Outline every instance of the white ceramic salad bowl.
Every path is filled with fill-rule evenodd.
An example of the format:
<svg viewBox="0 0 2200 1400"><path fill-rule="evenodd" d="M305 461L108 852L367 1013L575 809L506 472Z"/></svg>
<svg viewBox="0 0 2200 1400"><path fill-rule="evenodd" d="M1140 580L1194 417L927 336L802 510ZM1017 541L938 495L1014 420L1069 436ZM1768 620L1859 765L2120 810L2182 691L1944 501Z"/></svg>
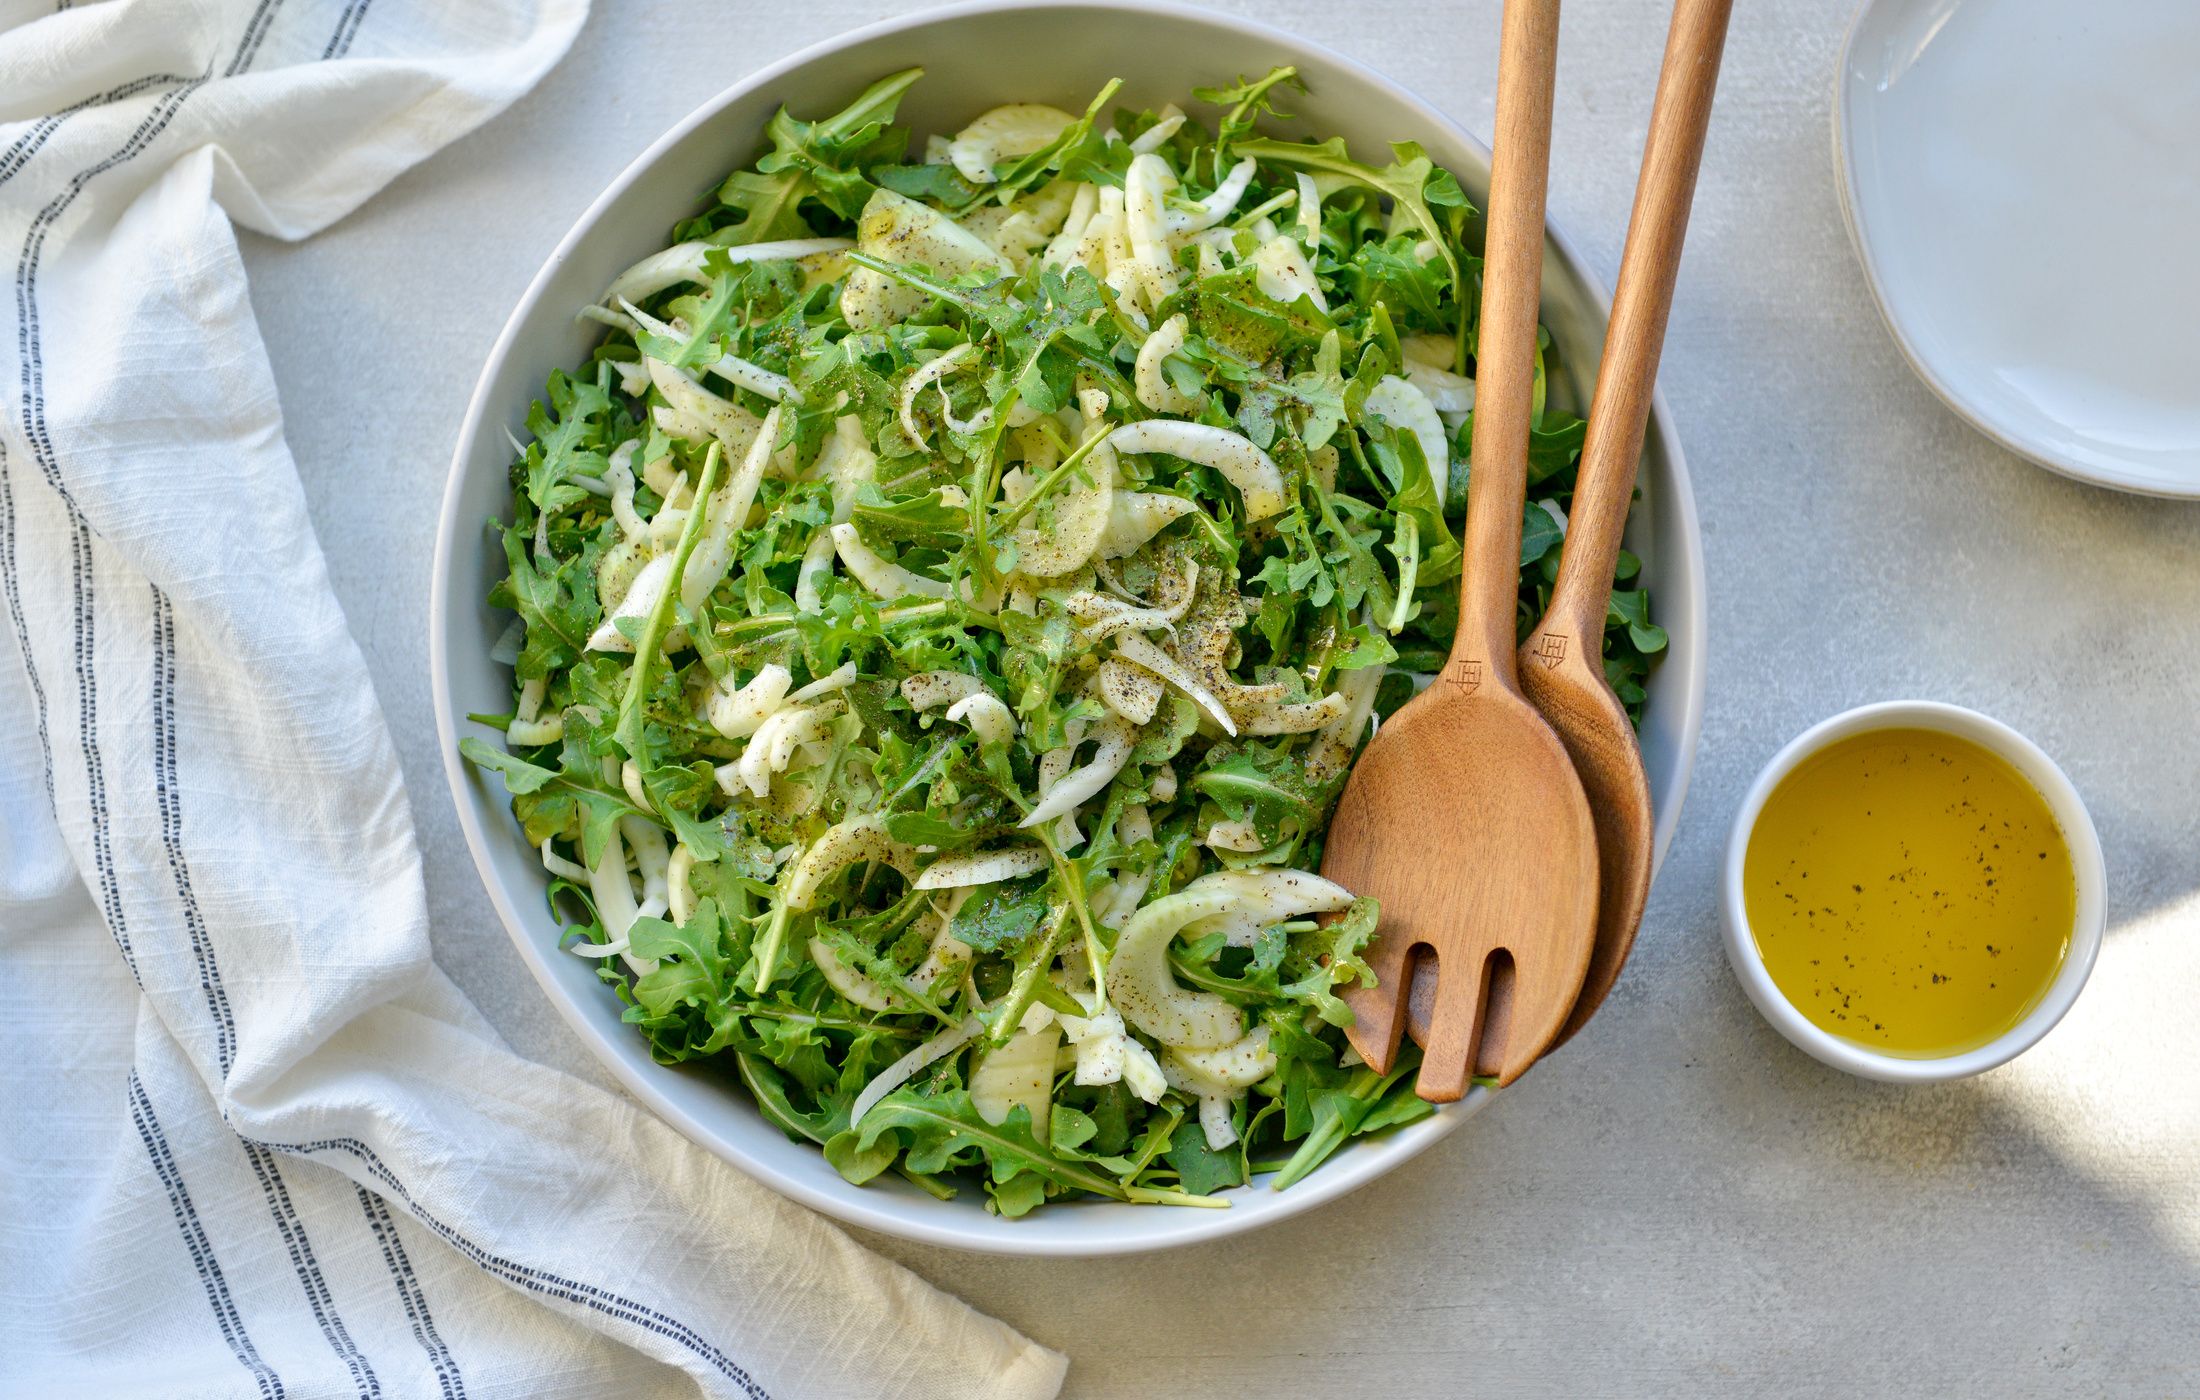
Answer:
<svg viewBox="0 0 2200 1400"><path fill-rule="evenodd" d="M558 951L560 930L545 904L543 866L511 817L503 788L457 755L467 712L501 712L511 701L510 671L489 654L510 618L485 602L501 559L482 526L508 509L506 429L517 430L551 370L584 361L598 333L573 313L694 209L727 169L750 158L771 115L783 102L800 114L832 112L879 75L920 63L928 72L900 109L915 129L953 132L976 113L1009 101L1044 101L1079 110L1110 76L1124 79L1120 103L1146 107L1279 64L1295 64L1309 85L1276 135L1342 135L1357 152L1380 154L1391 139L1417 139L1479 199L1488 179L1486 150L1435 109L1368 70L1308 42L1246 21L1159 3L1026 3L971 4L858 31L786 59L716 96L646 150L581 217L534 279L491 352L460 432L440 524L432 581L430 667L447 775L466 839L494 904L534 975L576 1033L629 1091L690 1137L780 1192L852 1224L934 1244L990 1252L1067 1256L1144 1251L1219 1237L1296 1214L1364 1185L1435 1142L1488 1100L1486 1090L1401 1131L1354 1142L1307 1179L1280 1193L1261 1181L1225 1194L1228 1210L1064 1202L1015 1221L985 1213L974 1190L944 1203L888 1177L861 1188L843 1180L812 1144L792 1142L762 1118L730 1072L656 1064L589 963ZM1668 846L1685 792L1703 708L1705 603L1700 533L1680 450L1661 400L1653 415L1630 546L1641 558L1671 650L1652 678L1641 739L1657 811L1658 854ZM1546 265L1544 318L1561 350L1553 401L1585 405L1605 325L1608 300L1554 232Z"/></svg>

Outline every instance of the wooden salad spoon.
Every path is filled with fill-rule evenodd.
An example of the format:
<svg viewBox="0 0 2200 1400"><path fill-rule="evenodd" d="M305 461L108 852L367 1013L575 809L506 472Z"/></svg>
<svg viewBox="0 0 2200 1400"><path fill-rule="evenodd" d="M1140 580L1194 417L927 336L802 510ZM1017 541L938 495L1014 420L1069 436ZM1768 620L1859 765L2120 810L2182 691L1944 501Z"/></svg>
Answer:
<svg viewBox="0 0 2200 1400"><path fill-rule="evenodd" d="M1437 982L1416 1092L1431 1102L1457 1101L1478 1066L1509 1084L1549 1046L1576 1000L1589 960L1596 924L1598 868L1589 806L1563 746L1520 689L1515 656L1519 553L1540 302L1545 203L1559 0L1507 0L1504 11L1477 360L1477 394L1459 627L1449 658L1434 683L1383 725L1352 771L1328 835L1322 874L1381 903L1381 922L1366 955L1378 982L1345 993L1356 1017L1350 1041L1370 1067L1387 1074L1397 1054L1416 957L1435 956Z"/></svg>
<svg viewBox="0 0 2200 1400"><path fill-rule="evenodd" d="M1713 99L1732 0L1677 0L1662 65L1553 595L1543 618L1520 650L1521 679L1526 692L1565 744L1594 816L1600 867L1600 907L1594 948L1581 991L1553 1048L1572 1036L1603 1003L1630 952L1650 887L1655 817L1634 727L1602 671L1602 640L1617 556L1630 509L1660 355Z"/></svg>

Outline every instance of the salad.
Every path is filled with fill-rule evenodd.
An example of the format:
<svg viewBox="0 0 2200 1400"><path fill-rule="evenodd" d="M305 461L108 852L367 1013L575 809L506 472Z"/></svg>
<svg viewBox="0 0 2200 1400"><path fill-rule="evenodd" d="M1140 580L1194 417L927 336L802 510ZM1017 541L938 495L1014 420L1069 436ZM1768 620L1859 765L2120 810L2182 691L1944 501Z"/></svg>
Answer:
<svg viewBox="0 0 2200 1400"><path fill-rule="evenodd" d="M567 935L663 1062L705 1060L739 1077L764 1115L858 1184L892 1172L941 1197L972 1190L1007 1217L1068 1197L1203 1206L1262 1172L1288 1187L1351 1139L1421 1118L1411 1047L1388 1076L1359 1064L1341 1033L1378 910L1318 875L1324 828L1359 744L1442 663L1456 616L1480 267L1465 238L1474 213L1455 179L1407 143L1383 166L1256 132L1297 78L1288 67L1152 111L1110 111L1112 82L1081 113L1016 103L921 143L894 115L919 70L889 76L822 120L776 115L766 152L582 312L608 329L586 368L553 375L513 446L511 520L494 528L509 569L491 598L518 615L497 653L515 668L515 703L463 752L503 778ZM1523 632L1548 596L1583 422L1544 403L1540 365L1519 593ZM1631 706L1663 637L1623 555L1605 642L1607 676Z"/></svg>

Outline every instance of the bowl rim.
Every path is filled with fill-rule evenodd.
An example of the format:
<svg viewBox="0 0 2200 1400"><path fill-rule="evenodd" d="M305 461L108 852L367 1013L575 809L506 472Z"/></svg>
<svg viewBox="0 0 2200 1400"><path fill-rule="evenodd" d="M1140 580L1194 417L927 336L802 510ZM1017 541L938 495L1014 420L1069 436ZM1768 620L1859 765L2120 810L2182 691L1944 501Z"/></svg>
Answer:
<svg viewBox="0 0 2200 1400"><path fill-rule="evenodd" d="M685 1137L770 1189L854 1227L967 1252L1039 1257L1090 1257L1151 1252L1228 1237L1315 1209L1380 1177L1430 1147L1490 1101L1492 1093L1480 1086L1421 1121L1349 1148L1262 1211L1171 1210L1167 1229L1117 1230L1098 1237L1070 1239L975 1228L993 1219L973 1209L970 1223L914 1218L865 1188L832 1181L821 1187L787 1175L734 1139L699 1121L667 1091L671 1073L614 1045L608 1028L552 977L551 952L536 946L513 891L495 871L483 802L460 753L450 674L451 600L460 552L477 532L461 515L461 497L475 445L489 424L491 388L560 267L660 159L726 108L844 48L970 16L1032 10L1099 10L1172 19L1308 53L1334 71L1390 93L1425 131L1440 131L1488 165L1488 145L1404 84L1315 40L1282 28L1172 0L966 0L838 33L765 65L709 97L644 147L579 215L527 284L486 356L458 431L440 510L431 568L427 646L432 700L444 776L475 871L519 955L562 1020L618 1085ZM1671 809L1658 813L1652 880L1669 850L1692 780L1705 709L1708 611L1701 525L1686 462L1662 389L1653 388L1650 425L1673 488L1658 498L1684 548L1658 567L1675 571L1661 591L1685 587L1684 611L1666 622L1669 631L1692 639L1670 684L1675 718ZM1546 239L1606 321L1610 317L1611 293L1558 228L1546 222Z"/></svg>
<svg viewBox="0 0 2200 1400"><path fill-rule="evenodd" d="M1789 1041L1823 1063L1862 1077L1895 1083L1936 1083L1969 1077L2006 1063L2038 1043L2072 1007L2092 972L2105 936L2106 870L2100 841L2083 798L2063 770L2036 743L2002 721L1963 706L1927 700L1893 700L1859 706L1823 719L1789 741L1761 770L1739 806L1729 837L1721 877L1724 941L1730 965L1753 1005ZM2005 760L2045 798L2069 846L2076 892L2071 945L2053 981L2024 1019L1986 1045L1954 1055L1915 1059L1885 1054L1824 1030L1807 1019L1773 981L1748 923L1742 873L1750 838L1770 794L1800 764L1839 741L1862 733L1919 727L1970 740Z"/></svg>
<svg viewBox="0 0 2200 1400"><path fill-rule="evenodd" d="M2111 460L2089 460L2062 450L2047 440L2030 436L1987 406L1971 398L1927 357L1887 288L1860 207L1854 117L1849 96L1853 58L1868 23L1884 6L1916 0L1859 0L1842 41L1834 69L1830 130L1837 199L1845 229L1879 317L1914 374L1952 413L2005 451L2064 477L2100 488L2161 499L2186 500L2200 498L2200 474L2187 484L2168 484L2157 474L2115 465Z"/></svg>

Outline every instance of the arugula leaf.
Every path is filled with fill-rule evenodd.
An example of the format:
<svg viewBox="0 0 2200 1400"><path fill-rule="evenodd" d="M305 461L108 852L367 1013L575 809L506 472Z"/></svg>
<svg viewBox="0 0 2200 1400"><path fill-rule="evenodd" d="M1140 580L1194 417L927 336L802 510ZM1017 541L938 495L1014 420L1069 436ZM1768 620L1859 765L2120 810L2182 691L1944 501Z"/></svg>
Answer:
<svg viewBox="0 0 2200 1400"><path fill-rule="evenodd" d="M504 780L507 790L516 796L535 793L558 777L554 771L540 766L509 752L497 749L477 738L469 736L460 741L461 754L477 765L498 772Z"/></svg>
<svg viewBox="0 0 2200 1400"><path fill-rule="evenodd" d="M633 985L635 1007L628 1017L643 1025L657 1045L673 1048L680 1057L712 1054L732 1043L739 1031L739 1010L719 907L714 899L702 899L685 924L676 926L661 918L636 918L628 933L632 956L657 963L653 969L637 978ZM699 1017L682 1017L682 1011L700 1012Z"/></svg>
<svg viewBox="0 0 2200 1400"><path fill-rule="evenodd" d="M1417 436L1410 432L1393 430L1386 425L1370 433L1370 450L1387 463L1394 455L1401 485L1389 501L1394 512L1412 517L1418 529L1421 553L1418 584L1429 588L1457 577L1463 554L1445 519L1441 489L1436 483Z"/></svg>
<svg viewBox="0 0 2200 1400"><path fill-rule="evenodd" d="M582 555L566 560L551 559L549 569L538 568L528 538L516 529L506 528L501 531L508 573L490 592L489 603L515 611L526 624L526 636L514 669L520 681L540 679L577 661L601 614L592 573Z"/></svg>
<svg viewBox="0 0 2200 1400"><path fill-rule="evenodd" d="M1049 909L1047 876L1037 876L980 887L963 905L949 925L949 935L975 950L992 953L1013 947L1028 939L1046 919Z"/></svg>
<svg viewBox="0 0 2200 1400"><path fill-rule="evenodd" d="M1608 615L1610 623L1626 626L1629 639L1641 653L1661 652L1668 644L1666 630L1648 620L1648 594L1640 590L1615 590L1611 596Z"/></svg>
<svg viewBox="0 0 2200 1400"><path fill-rule="evenodd" d="M905 1088L886 1097L868 1111L858 1129L858 1145L867 1149L890 1132L901 1137L909 1169L928 1174L944 1170L966 1152L979 1157L995 1185L1007 1182L1023 1172L1032 1172L1061 1189L1087 1191L1100 1196L1124 1199L1122 1186L1079 1163L1061 1160L1035 1140L1029 1111L1021 1104L1012 1107L1003 1123L990 1124L978 1112L966 1089L930 1096Z"/></svg>
<svg viewBox="0 0 2200 1400"><path fill-rule="evenodd" d="M1239 1154L1210 1148L1201 1124L1188 1120L1178 1126L1171 1138L1165 1157L1177 1174L1181 1188L1195 1196L1207 1196L1218 1190L1243 1185L1243 1159Z"/></svg>
<svg viewBox="0 0 2200 1400"><path fill-rule="evenodd" d="M1193 95L1197 100L1230 109L1220 121L1216 143L1216 163L1220 165L1233 146L1251 133L1263 117L1283 118L1288 116L1275 108L1275 92L1280 87L1288 87L1302 93L1308 89L1294 66L1276 66L1260 79L1248 80L1241 78L1233 85L1193 88Z"/></svg>
<svg viewBox="0 0 2200 1400"><path fill-rule="evenodd" d="M1556 517L1546 508L1544 502L1531 500L1525 504L1521 537L1520 562L1523 567L1533 565L1558 546L1563 537L1563 532Z"/></svg>
<svg viewBox="0 0 2200 1400"><path fill-rule="evenodd" d="M684 766L667 764L652 767L643 774L642 785L657 812L663 816L677 840L688 848L700 862L715 861L727 848L727 835L719 821L704 814L702 808L718 800L719 793L713 768L706 762L695 762Z"/></svg>
<svg viewBox="0 0 2200 1400"><path fill-rule="evenodd" d="M611 410L610 394L598 384L554 371L548 381L545 399L532 404L525 423L534 440L524 452L525 492L538 511L553 512L579 501L585 493L569 481L574 476L599 477L609 464L602 448L603 419Z"/></svg>
<svg viewBox="0 0 2200 1400"><path fill-rule="evenodd" d="M813 231L799 210L804 200L815 198L845 220L857 218L872 186L858 173L863 162L895 159L906 136L890 126L902 95L924 72L914 67L877 81L840 112L817 122L802 122L783 106L765 128L773 149L757 160L753 171L734 172L717 193L722 204L745 215L738 223L718 234L719 241L734 245L813 236Z"/></svg>
<svg viewBox="0 0 2200 1400"><path fill-rule="evenodd" d="M650 693L650 672L681 600L687 566L702 535L711 498L721 476L724 461L717 440L710 444L700 480L694 489L695 507L687 514L662 591L647 614L640 634L635 640L634 658L629 680L619 708L615 737L630 759L647 767L651 757L643 742L643 706Z"/></svg>
<svg viewBox="0 0 2200 1400"><path fill-rule="evenodd" d="M1435 244L1450 280L1455 308L1465 308L1468 302L1461 264L1454 250L1458 226L1469 207L1455 177L1438 169L1416 142L1392 142L1393 163L1379 168L1353 160L1341 136L1319 143L1289 143L1267 138L1254 138L1237 143L1238 154L1342 177L1365 186L1393 201L1392 227L1408 223ZM1463 317L1458 327L1457 369L1465 369L1465 323ZM1445 208L1448 216L1440 219L1434 209Z"/></svg>
<svg viewBox="0 0 2200 1400"><path fill-rule="evenodd" d="M1295 752L1285 745L1248 742L1237 746L1219 745L1210 750L1207 762L1189 781L1190 788L1215 800L1234 820L1249 821L1265 845L1273 845L1293 835L1308 834L1323 824L1341 791L1344 773L1313 777Z"/></svg>
<svg viewBox="0 0 2200 1400"><path fill-rule="evenodd" d="M970 182L951 163L942 163L874 166L868 172L872 183L913 199L923 200L950 210L960 210L985 197L990 187Z"/></svg>
<svg viewBox="0 0 2200 1400"><path fill-rule="evenodd" d="M1412 326L1449 332L1457 310L1447 309L1446 294L1453 290L1447 265L1439 257L1423 261L1415 250L1420 238L1413 234L1401 234L1391 239L1362 243L1345 263L1342 274L1355 300L1370 306L1382 305Z"/></svg>
<svg viewBox="0 0 2200 1400"><path fill-rule="evenodd" d="M599 765L587 748L588 725L578 716L569 716L560 769L555 772L487 744L471 736L461 740L461 754L478 765L497 771L515 798L515 806L531 845L561 836L581 846L583 864L593 866L609 836L610 828L624 816L644 816L623 793L604 786Z"/></svg>

